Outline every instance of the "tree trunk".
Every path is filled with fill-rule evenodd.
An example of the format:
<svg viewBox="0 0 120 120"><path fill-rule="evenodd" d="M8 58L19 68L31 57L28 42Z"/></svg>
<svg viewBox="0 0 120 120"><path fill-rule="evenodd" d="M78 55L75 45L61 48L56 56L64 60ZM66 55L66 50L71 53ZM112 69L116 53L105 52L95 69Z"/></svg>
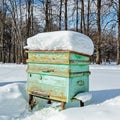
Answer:
<svg viewBox="0 0 120 120"><path fill-rule="evenodd" d="M49 8L48 6L49 10L48 14L49 16L49 31L52 31L54 28L53 29L54 25L53 27L52 16L53 18L52 14L53 10L52 12L52 7L51 0L49 0Z"/></svg>
<svg viewBox="0 0 120 120"><path fill-rule="evenodd" d="M31 36L31 28L30 30L31 26L31 0L28 0L27 3L27 11L28 15L27 22L27 38Z"/></svg>
<svg viewBox="0 0 120 120"><path fill-rule="evenodd" d="M101 12L100 14L101 10L101 0L97 0L97 20L98 32L97 39L96 52L96 63L99 64L101 63L101 50L100 46L101 38L101 21L100 23L101 19Z"/></svg>
<svg viewBox="0 0 120 120"><path fill-rule="evenodd" d="M68 0L65 0L65 30L69 29L67 27L67 4Z"/></svg>
<svg viewBox="0 0 120 120"><path fill-rule="evenodd" d="M5 53L4 40L4 35L5 25L6 13L5 6L5 2L6 1L2 0L2 6L3 4L2 13L3 11L2 16L1 30L1 50L2 48L1 57L2 57L1 60L4 64L5 62Z"/></svg>
<svg viewBox="0 0 120 120"><path fill-rule="evenodd" d="M45 17L46 24L45 22L45 31L48 32L49 30L49 17L48 13L49 15L48 11L49 7L48 9L49 4L49 0L46 0L46 4L45 15L46 19Z"/></svg>
<svg viewBox="0 0 120 120"><path fill-rule="evenodd" d="M76 0L76 31L78 31L78 0Z"/></svg>
<svg viewBox="0 0 120 120"><path fill-rule="evenodd" d="M118 34L117 47L117 64L120 64L120 0L119 0L118 5Z"/></svg>
<svg viewBox="0 0 120 120"><path fill-rule="evenodd" d="M34 29L33 22L34 17L33 10L34 5L33 7L34 3L34 0L32 0L32 1L31 5L32 3L31 10L31 35L35 34L34 33Z"/></svg>
<svg viewBox="0 0 120 120"><path fill-rule="evenodd" d="M19 0L19 4L20 12L20 25L19 29L20 33L19 32L20 36L20 52L21 56L20 61L23 62L24 60L24 53L23 46L23 42L22 29L22 21L23 23L22 14L22 7L21 0Z"/></svg>
<svg viewBox="0 0 120 120"><path fill-rule="evenodd" d="M3 53L4 55L3 50L3 38L4 26L3 20L4 22L3 18L4 19L3 15L4 17L3 13L4 15L3 10L0 15L1 15L0 24L0 61L3 61Z"/></svg>
<svg viewBox="0 0 120 120"><path fill-rule="evenodd" d="M87 29L86 33L89 37L89 31L90 21L89 23L90 15L90 0L88 0L88 4L87 15Z"/></svg>
<svg viewBox="0 0 120 120"><path fill-rule="evenodd" d="M60 6L59 19L59 30L61 30L61 22L62 10L62 4L63 0L60 0Z"/></svg>
<svg viewBox="0 0 120 120"><path fill-rule="evenodd" d="M80 23L81 27L81 33L85 33L85 25L84 12L84 0L81 0L81 25Z"/></svg>

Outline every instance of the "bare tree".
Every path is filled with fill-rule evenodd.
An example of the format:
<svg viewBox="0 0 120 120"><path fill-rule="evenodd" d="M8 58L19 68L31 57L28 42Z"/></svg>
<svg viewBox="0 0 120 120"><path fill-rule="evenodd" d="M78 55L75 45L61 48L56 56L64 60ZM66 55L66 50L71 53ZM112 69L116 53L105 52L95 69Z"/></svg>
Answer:
<svg viewBox="0 0 120 120"><path fill-rule="evenodd" d="M78 0L75 1L76 7L76 31L78 31L78 24L79 18L78 14L79 8L78 6L79 2Z"/></svg>
<svg viewBox="0 0 120 120"><path fill-rule="evenodd" d="M52 4L51 0L46 0L45 5L45 30L46 32L51 31L52 31L52 26L53 28L52 23Z"/></svg>
<svg viewBox="0 0 120 120"><path fill-rule="evenodd" d="M87 27L86 34L89 36L90 22L90 0L88 0L87 9Z"/></svg>
<svg viewBox="0 0 120 120"><path fill-rule="evenodd" d="M26 28L27 32L27 38L31 36L32 32L31 34L32 20L33 15L32 17L33 11L32 7L33 1L34 0L27 0L27 4L26 2L27 6L27 16L28 14L27 19L27 24Z"/></svg>
<svg viewBox="0 0 120 120"><path fill-rule="evenodd" d="M5 22L4 17L4 11L3 13L4 9L4 0L2 0L1 6L0 9L0 61L3 61L3 54L4 56L3 50L4 52L3 47L3 41L4 43L3 39L4 27L4 20Z"/></svg>
<svg viewBox="0 0 120 120"><path fill-rule="evenodd" d="M4 36L5 26L6 16L7 8L5 3L7 2L4 0L2 0L2 6L1 11L0 24L0 41L1 55L1 61L4 62L5 62L5 56L6 58L5 54L6 50L5 52L5 43L4 39L5 41Z"/></svg>
<svg viewBox="0 0 120 120"><path fill-rule="evenodd" d="M85 21L84 16L85 18L84 13L84 0L81 0L81 17L80 30L81 33L85 33Z"/></svg>
<svg viewBox="0 0 120 120"><path fill-rule="evenodd" d="M62 8L63 0L60 0L60 4L59 17L59 30L61 30L61 24L62 12Z"/></svg>
<svg viewBox="0 0 120 120"><path fill-rule="evenodd" d="M101 63L101 50L100 46L101 38L101 0L97 0L97 24L98 32L97 39L96 52L96 63L99 64Z"/></svg>
<svg viewBox="0 0 120 120"><path fill-rule="evenodd" d="M120 64L120 0L118 0L118 10L117 14L118 20L118 34L117 47L117 64Z"/></svg>
<svg viewBox="0 0 120 120"><path fill-rule="evenodd" d="M67 6L68 0L64 0L65 8L65 30L69 29L68 28L67 21L68 21L67 14Z"/></svg>

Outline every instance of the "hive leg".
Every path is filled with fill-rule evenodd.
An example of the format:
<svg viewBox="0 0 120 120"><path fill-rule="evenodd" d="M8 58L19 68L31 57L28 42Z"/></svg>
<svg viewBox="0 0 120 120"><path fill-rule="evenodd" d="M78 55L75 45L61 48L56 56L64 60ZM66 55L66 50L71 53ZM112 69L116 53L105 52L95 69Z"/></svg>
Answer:
<svg viewBox="0 0 120 120"><path fill-rule="evenodd" d="M34 101L33 95L29 94L29 106L32 111L33 108L36 104L35 99Z"/></svg>
<svg viewBox="0 0 120 120"><path fill-rule="evenodd" d="M83 103L81 99L80 102L80 106L83 107L84 105L84 101Z"/></svg>
<svg viewBox="0 0 120 120"><path fill-rule="evenodd" d="M65 105L66 103L65 102L61 102L61 109L64 110L65 109Z"/></svg>
<svg viewBox="0 0 120 120"><path fill-rule="evenodd" d="M51 100L49 98L47 103L50 104L51 104Z"/></svg>

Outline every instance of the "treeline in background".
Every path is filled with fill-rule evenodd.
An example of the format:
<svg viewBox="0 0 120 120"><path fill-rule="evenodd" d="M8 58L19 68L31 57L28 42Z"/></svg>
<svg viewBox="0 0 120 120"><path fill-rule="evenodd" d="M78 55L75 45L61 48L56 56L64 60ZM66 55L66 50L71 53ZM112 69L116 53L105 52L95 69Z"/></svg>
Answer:
<svg viewBox="0 0 120 120"><path fill-rule="evenodd" d="M95 50L93 56L91 57L91 61L95 63L100 64L107 61L110 63L112 61L116 62L116 64L120 64L120 0L0 0L0 62L7 63L5 62L20 63L24 63L26 58L26 56L23 48L26 44L26 42L27 38L32 36L38 33L45 32L63 30L71 30L79 32L85 34L90 37L93 41L95 46Z"/></svg>

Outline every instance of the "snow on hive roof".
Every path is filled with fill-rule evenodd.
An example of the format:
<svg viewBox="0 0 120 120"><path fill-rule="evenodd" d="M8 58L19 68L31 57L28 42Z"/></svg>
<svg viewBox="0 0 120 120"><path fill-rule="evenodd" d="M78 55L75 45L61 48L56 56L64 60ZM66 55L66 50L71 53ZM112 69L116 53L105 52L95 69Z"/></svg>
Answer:
<svg viewBox="0 0 120 120"><path fill-rule="evenodd" d="M92 40L87 36L83 34L77 32L71 31L56 31L54 32L50 32L40 33L27 39L27 46L23 47L26 49L31 50L68 50L77 52L83 54L92 55L94 50L94 46Z"/></svg>

